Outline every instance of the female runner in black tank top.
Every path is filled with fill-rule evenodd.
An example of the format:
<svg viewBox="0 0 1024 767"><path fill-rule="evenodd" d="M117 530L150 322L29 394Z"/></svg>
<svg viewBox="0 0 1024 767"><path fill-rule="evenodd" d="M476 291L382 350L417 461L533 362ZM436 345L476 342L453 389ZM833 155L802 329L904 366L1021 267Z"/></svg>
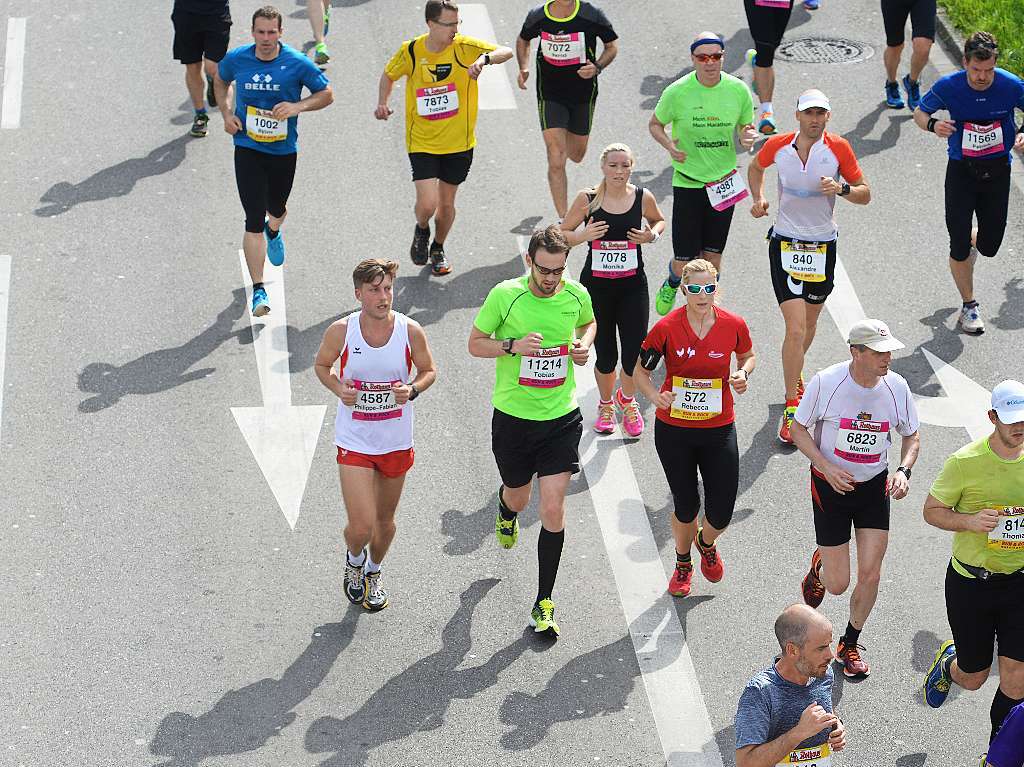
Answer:
<svg viewBox="0 0 1024 767"><path fill-rule="evenodd" d="M579 280L590 292L597 324L595 373L600 399L594 430L600 433L614 433L616 425L616 406L623 412L623 430L631 437L639 437L645 425L635 398L633 371L648 328L649 300L647 281L643 266L642 245L658 240L666 225L653 193L628 183L635 160L631 149L623 144L611 144L599 156L603 179L596 187L579 192L561 226L570 246L588 242L588 253ZM621 343L620 387L615 391L616 371L619 355L616 333Z"/></svg>

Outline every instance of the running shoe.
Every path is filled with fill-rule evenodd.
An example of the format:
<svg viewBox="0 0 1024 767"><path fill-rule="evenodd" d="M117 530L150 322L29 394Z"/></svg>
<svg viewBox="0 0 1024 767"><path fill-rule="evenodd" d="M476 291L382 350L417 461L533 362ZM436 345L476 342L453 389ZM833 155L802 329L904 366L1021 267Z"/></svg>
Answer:
<svg viewBox="0 0 1024 767"><path fill-rule="evenodd" d="M330 18L331 0L327 0L324 5L323 34L326 38L329 32Z"/></svg>
<svg viewBox="0 0 1024 767"><path fill-rule="evenodd" d="M787 404L781 417L778 438L782 444L793 445L791 434L791 427L798 406L791 404Z"/></svg>
<svg viewBox="0 0 1024 767"><path fill-rule="evenodd" d="M920 83L911 80L908 73L902 80L902 84L907 94L907 106L911 111L917 108L921 100L920 89Z"/></svg>
<svg viewBox="0 0 1024 767"><path fill-rule="evenodd" d="M805 381L802 373L801 373L798 380L797 387L797 401L799 402L802 398L805 392Z"/></svg>
<svg viewBox="0 0 1024 767"><path fill-rule="evenodd" d="M362 604L366 597L366 585L364 575L363 566L351 564L346 553L346 563L344 577L344 588L345 594L349 601L355 604ZM364 562L366 555L364 550Z"/></svg>
<svg viewBox="0 0 1024 767"><path fill-rule="evenodd" d="M801 589L804 602L808 605L814 608L819 607L823 600L825 592L825 587L820 578L821 559L819 550L816 548L812 556L810 569L803 579L801 585Z"/></svg>
<svg viewBox="0 0 1024 767"><path fill-rule="evenodd" d="M280 230L275 238L271 238L269 234L270 229L269 224L266 220L264 232L267 243L267 257L270 263L275 266L281 266L285 260L285 247L283 238L283 234Z"/></svg>
<svg viewBox="0 0 1024 767"><path fill-rule="evenodd" d="M208 132L209 115L205 112L195 113L191 128L189 132L190 136L195 137L205 137Z"/></svg>
<svg viewBox="0 0 1024 767"><path fill-rule="evenodd" d="M270 307L266 290L262 287L258 287L253 291L252 300L252 314L256 317L262 317L270 312Z"/></svg>
<svg viewBox="0 0 1024 767"><path fill-rule="evenodd" d="M645 427L645 423L638 404L636 398L626 400L622 392L621 388L616 390L615 399L615 403L622 412L623 416L623 428L629 437L633 438L637 438L641 436Z"/></svg>
<svg viewBox="0 0 1024 767"><path fill-rule="evenodd" d="M870 668L860 655L860 651L866 649L860 644L847 644L846 638L842 637L839 641L836 652L835 662L843 666L843 675L852 679L863 679L870 675Z"/></svg>
<svg viewBox="0 0 1024 767"><path fill-rule="evenodd" d="M499 543L504 549L510 549L516 545L519 533L518 515L511 520L507 520L503 519L499 510L496 517L495 528L496 536Z"/></svg>
<svg viewBox="0 0 1024 767"><path fill-rule="evenodd" d="M388 593L384 588L381 582L381 573L379 569L378 571L371 573L366 573L364 586L365 596L361 606L373 612L379 611L385 608L389 605Z"/></svg>
<svg viewBox="0 0 1024 767"><path fill-rule="evenodd" d="M806 10L817 10L820 5L820 0L804 0L803 4Z"/></svg>
<svg viewBox="0 0 1024 767"><path fill-rule="evenodd" d="M675 597L686 597L690 595L691 589L693 570L692 563L685 563L677 561L668 585L668 592Z"/></svg>
<svg viewBox="0 0 1024 767"><path fill-rule="evenodd" d="M612 434L615 430L617 426L617 422L615 414L615 407L613 401L606 402L599 402L598 407L598 415L593 425L593 429L596 433L603 434Z"/></svg>
<svg viewBox="0 0 1024 767"><path fill-rule="evenodd" d="M939 708L947 698L953 680L947 670L952 661L946 661L950 658L956 659L956 650L954 642L947 640L941 646L935 657L934 661L926 675L923 687L924 699L927 705L933 708Z"/></svg>
<svg viewBox="0 0 1024 767"><path fill-rule="evenodd" d="M209 107L216 107L217 104L213 78L208 75L206 76L207 84L206 97Z"/></svg>
<svg viewBox="0 0 1024 767"><path fill-rule="evenodd" d="M890 108L895 109L901 109L905 107L905 103L900 94L898 82L885 82L886 105Z"/></svg>
<svg viewBox="0 0 1024 767"><path fill-rule="evenodd" d="M963 331L968 334L975 335L982 335L986 329L983 321L980 317L977 304L971 307L963 307L960 312L958 323Z"/></svg>
<svg viewBox="0 0 1024 767"><path fill-rule="evenodd" d="M529 623L534 629L535 633L546 633L553 638L557 638L560 634L560 630L553 616L555 607L552 599L543 599L535 604L532 610Z"/></svg>
<svg viewBox="0 0 1024 767"><path fill-rule="evenodd" d="M314 53L314 63L319 66L324 66L331 60L325 43L320 43L315 46Z"/></svg>
<svg viewBox="0 0 1024 767"><path fill-rule="evenodd" d="M439 276L447 275L452 271L452 267L446 257L443 245L436 242L431 244L429 251L429 256L431 263L431 270L434 275Z"/></svg>
<svg viewBox="0 0 1024 767"><path fill-rule="evenodd" d="M428 251L428 247L430 243L430 232L429 227L422 229L417 225L414 232L414 237L410 252L411 259L415 265L420 266L426 265L429 257Z"/></svg>
<svg viewBox="0 0 1024 767"><path fill-rule="evenodd" d="M664 316L668 314L673 308L678 290L678 286L672 286L666 278L661 287L660 287L656 296L656 310L659 315Z"/></svg>
<svg viewBox="0 0 1024 767"><path fill-rule="evenodd" d="M777 127L772 112L766 111L761 113L757 129L760 134L768 136L776 133Z"/></svg>
<svg viewBox="0 0 1024 767"><path fill-rule="evenodd" d="M724 573L724 563L719 555L715 543L705 548L701 544L701 533L703 528L699 527L697 536L695 539L695 545L701 557L701 571L703 575L709 582L716 583L722 580Z"/></svg>

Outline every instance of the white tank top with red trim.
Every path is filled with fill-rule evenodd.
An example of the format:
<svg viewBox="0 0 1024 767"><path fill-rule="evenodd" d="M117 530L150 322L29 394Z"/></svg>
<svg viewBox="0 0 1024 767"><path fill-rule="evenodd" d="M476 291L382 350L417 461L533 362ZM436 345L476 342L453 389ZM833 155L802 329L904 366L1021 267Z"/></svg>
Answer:
<svg viewBox="0 0 1024 767"><path fill-rule="evenodd" d="M413 403L397 406L391 387L394 382L409 383L412 365L408 331L408 317L398 312L394 312L394 326L390 339L383 347L372 347L365 340L361 332L360 321L361 311L348 315L346 339L339 362L340 378L354 381L358 392L356 404L351 408L339 401L336 419L335 443L338 447L370 455L380 455L413 447Z"/></svg>

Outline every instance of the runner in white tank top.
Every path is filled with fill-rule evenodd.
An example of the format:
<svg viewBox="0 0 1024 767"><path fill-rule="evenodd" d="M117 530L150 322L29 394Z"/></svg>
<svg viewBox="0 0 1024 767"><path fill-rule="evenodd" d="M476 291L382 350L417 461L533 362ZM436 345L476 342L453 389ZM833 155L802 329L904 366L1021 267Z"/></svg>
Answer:
<svg viewBox="0 0 1024 767"><path fill-rule="evenodd" d="M380 565L395 535L394 517L407 473L413 462L413 400L436 380L434 361L421 325L392 309L393 284L398 264L387 259L362 260L353 273L356 297L362 308L333 323L326 331L315 361L315 371L320 382L339 398L335 432L342 495L348 519L344 532L347 549L344 588L347 599L374 612L388 606L388 595L381 582Z"/></svg>

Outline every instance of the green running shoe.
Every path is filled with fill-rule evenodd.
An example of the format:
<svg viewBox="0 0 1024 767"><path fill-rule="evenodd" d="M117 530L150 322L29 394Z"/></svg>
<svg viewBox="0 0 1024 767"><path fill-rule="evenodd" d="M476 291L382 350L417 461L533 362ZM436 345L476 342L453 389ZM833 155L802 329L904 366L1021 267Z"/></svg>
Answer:
<svg viewBox="0 0 1024 767"><path fill-rule="evenodd" d="M320 43L315 46L314 57L314 62L319 66L325 65L331 60L326 46L324 43Z"/></svg>
<svg viewBox="0 0 1024 767"><path fill-rule="evenodd" d="M505 549L510 549L516 545L519 533L518 514L513 520L507 520L503 519L499 510L496 516L495 529L497 539L500 545Z"/></svg>
<svg viewBox="0 0 1024 767"><path fill-rule="evenodd" d="M673 287L666 279L658 290L656 298L656 310L659 315L664 316L668 314L673 308L678 290L678 287Z"/></svg>
<svg viewBox="0 0 1024 767"><path fill-rule="evenodd" d="M553 617L554 611L554 602L550 599L544 599L534 605L531 613L530 624L534 629L536 633L546 633L556 639L560 633L559 628Z"/></svg>

